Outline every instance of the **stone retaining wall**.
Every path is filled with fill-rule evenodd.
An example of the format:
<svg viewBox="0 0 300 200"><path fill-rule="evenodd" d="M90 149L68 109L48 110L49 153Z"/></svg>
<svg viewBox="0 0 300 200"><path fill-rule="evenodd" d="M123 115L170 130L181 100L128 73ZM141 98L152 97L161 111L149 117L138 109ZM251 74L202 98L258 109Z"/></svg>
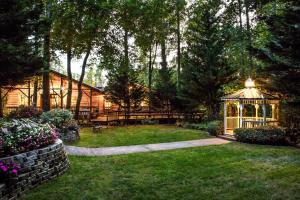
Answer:
<svg viewBox="0 0 300 200"><path fill-rule="evenodd" d="M50 145L47 147L12 156L3 158L0 158L0 160L4 162L8 162L12 161L19 164L21 168L17 176L10 178L4 182L0 180L0 199L15 199L23 193L28 190L46 181L56 177L62 174L67 170L69 166L69 162L65 152L63 144L61 140L57 140L54 144Z"/></svg>

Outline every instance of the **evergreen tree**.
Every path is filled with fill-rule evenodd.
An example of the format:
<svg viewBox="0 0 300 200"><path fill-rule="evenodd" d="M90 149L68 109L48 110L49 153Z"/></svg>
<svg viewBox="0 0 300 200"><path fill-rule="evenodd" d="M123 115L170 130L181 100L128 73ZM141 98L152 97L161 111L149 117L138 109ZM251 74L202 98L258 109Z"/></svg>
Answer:
<svg viewBox="0 0 300 200"><path fill-rule="evenodd" d="M27 0L2 0L0 3L0 37L1 41L0 46L0 85L14 85L24 81L24 79L33 75L43 66L40 58L35 50L35 44L33 39L33 35L40 26L39 21L42 10L41 2L36 1L34 2Z"/></svg>
<svg viewBox="0 0 300 200"><path fill-rule="evenodd" d="M225 2L219 0L211 1L199 2L192 5L186 36L187 48L184 54L183 59L182 84L179 95L189 109L194 109L198 107L202 104L207 108L209 118L213 118L217 117L219 109L219 99L222 94L222 86L227 83L233 80L235 69L229 66L226 54L226 46L230 38L230 28L233 23L230 6L225 7Z"/></svg>
<svg viewBox="0 0 300 200"><path fill-rule="evenodd" d="M137 83L137 77L138 75L136 71L130 68L119 67L121 68L112 69L108 74L108 82L105 88L108 100L118 105L121 111L123 111L125 115L126 123L128 121L131 111L134 111L140 108L141 103L144 99L145 95L145 90L143 85Z"/></svg>
<svg viewBox="0 0 300 200"><path fill-rule="evenodd" d="M299 100L300 96L300 58L299 54L300 42L300 27L299 23L300 19L299 11L300 1L287 1L272 2L265 4L259 16L259 22L265 24L270 35L268 43L264 47L257 49L257 54L260 59L266 63L266 66L263 70L263 75L266 81L263 81L268 88L274 91L280 92L283 95L291 100Z"/></svg>

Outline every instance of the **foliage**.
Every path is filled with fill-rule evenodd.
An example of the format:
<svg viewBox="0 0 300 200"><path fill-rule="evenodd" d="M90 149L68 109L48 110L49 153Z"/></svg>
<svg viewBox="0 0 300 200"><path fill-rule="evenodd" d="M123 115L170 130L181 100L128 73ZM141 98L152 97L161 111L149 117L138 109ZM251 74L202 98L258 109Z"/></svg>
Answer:
<svg viewBox="0 0 300 200"><path fill-rule="evenodd" d="M198 108L201 104L205 106L208 111L210 120L218 117L219 105L219 99L223 92L221 87L235 79L235 70L229 65L227 57L226 46L230 42L231 33L230 33L233 22L232 10L230 5L225 7L225 2L218 0L216 1L206 1L196 2L191 8L186 35L187 48L183 55L182 72L181 77L182 81L179 93L180 98L189 110Z"/></svg>
<svg viewBox="0 0 300 200"><path fill-rule="evenodd" d="M290 143L295 144L300 144L300 116L296 113L300 113L300 102L296 102L294 101L292 102L285 102L281 104L281 115L279 119L280 119L281 126L285 127L286 134Z"/></svg>
<svg viewBox="0 0 300 200"><path fill-rule="evenodd" d="M108 75L108 82L105 88L108 100L118 105L122 112L123 110L127 118L132 110L139 110L141 103L144 99L145 95L145 87L137 82L137 72L132 69L120 67L119 69L111 70Z"/></svg>
<svg viewBox="0 0 300 200"><path fill-rule="evenodd" d="M190 128L193 129L202 130L207 132L211 135L213 135L215 136L223 134L224 131L223 122L218 120L216 120L212 121L204 122L196 124L192 123L188 123L184 124L185 129L186 128Z"/></svg>
<svg viewBox="0 0 300 200"><path fill-rule="evenodd" d="M16 119L23 118L38 118L42 113L43 112L39 110L35 107L31 106L26 106L23 105L19 106L16 110L9 113L7 117L10 118L18 118Z"/></svg>
<svg viewBox="0 0 300 200"><path fill-rule="evenodd" d="M234 135L238 141L250 143L265 144L284 144L286 140L286 136L285 132L282 128L278 127L270 126L259 126L261 127L249 128L242 128L234 129Z"/></svg>
<svg viewBox="0 0 300 200"><path fill-rule="evenodd" d="M0 36L1 40L0 51L0 85L8 85L6 84L14 85L24 81L24 79L35 74L39 70L43 67L41 59L34 50L34 43L31 38L37 29L39 29L39 18L42 11L41 5L41 1L35 1L35 3L29 0L2 0L0 3L1 11Z"/></svg>
<svg viewBox="0 0 300 200"><path fill-rule="evenodd" d="M62 128L59 129L59 138L60 138L65 142L73 142L79 140L80 138L79 132L80 128L75 120L70 120L63 124Z"/></svg>
<svg viewBox="0 0 300 200"><path fill-rule="evenodd" d="M152 125L159 124L159 120L141 120L141 124L146 125Z"/></svg>
<svg viewBox="0 0 300 200"><path fill-rule="evenodd" d="M0 157L3 157L4 155L4 141L2 137L0 137ZM3 126L1 125L0 125L1 128Z"/></svg>
<svg viewBox="0 0 300 200"><path fill-rule="evenodd" d="M299 11L300 2L295 0L287 1L280 1L267 1L263 5L259 13L259 24L263 24L266 28L265 28L268 35L266 44L261 47L256 48L257 57L266 64L262 74L264 78L262 81L267 88L280 93L290 100L299 99L300 93L300 59L299 55L300 39L300 35L299 22L300 18Z"/></svg>
<svg viewBox="0 0 300 200"><path fill-rule="evenodd" d="M41 124L34 122L29 119L13 119L3 123L0 130L0 135L3 140L4 148L4 155L12 155L40 148L54 143L57 138L57 133L55 129L51 128L49 124Z"/></svg>
<svg viewBox="0 0 300 200"><path fill-rule="evenodd" d="M71 112L71 111L64 109L53 109L53 110L46 112L44 112L41 116L42 121L53 125L57 128L60 129L62 129L64 125L73 119L73 115Z"/></svg>
<svg viewBox="0 0 300 200"><path fill-rule="evenodd" d="M70 120L66 122L63 124L63 129L67 131L64 132L71 131L79 131L80 127L79 126L75 120Z"/></svg>

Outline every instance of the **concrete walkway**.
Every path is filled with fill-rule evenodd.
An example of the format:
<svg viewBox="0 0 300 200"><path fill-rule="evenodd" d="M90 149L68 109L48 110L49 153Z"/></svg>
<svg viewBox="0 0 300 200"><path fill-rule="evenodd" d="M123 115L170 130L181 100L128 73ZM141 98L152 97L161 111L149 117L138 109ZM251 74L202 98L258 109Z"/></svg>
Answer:
<svg viewBox="0 0 300 200"><path fill-rule="evenodd" d="M134 145L130 146L106 147L98 148L88 148L84 147L66 146L65 147L66 150L69 155L73 155L96 156L100 156L113 155L126 154L144 152L149 152L165 150L179 149L193 147L225 144L230 142L230 141L219 138L211 138L207 139L204 139L194 140L175 142L164 143L152 144Z"/></svg>

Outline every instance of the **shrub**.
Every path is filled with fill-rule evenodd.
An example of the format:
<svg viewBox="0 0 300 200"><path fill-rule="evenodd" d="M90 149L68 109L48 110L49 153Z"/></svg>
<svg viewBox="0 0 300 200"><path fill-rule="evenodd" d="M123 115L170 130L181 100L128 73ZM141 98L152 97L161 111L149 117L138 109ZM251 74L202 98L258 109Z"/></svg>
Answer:
<svg viewBox="0 0 300 200"><path fill-rule="evenodd" d="M288 102L282 103L281 110L281 114L280 119L281 126L285 127L286 134L289 142L291 144L300 144L300 115L296 113L300 113L300 102L294 101L296 102Z"/></svg>
<svg viewBox="0 0 300 200"><path fill-rule="evenodd" d="M3 157L4 155L4 141L2 137L0 139L0 157Z"/></svg>
<svg viewBox="0 0 300 200"><path fill-rule="evenodd" d="M0 129L0 138L2 138L3 142L4 155L12 155L40 148L54 143L57 138L57 133L55 129L51 128L49 124L40 124L33 121L29 119L13 119L3 123Z"/></svg>
<svg viewBox="0 0 300 200"><path fill-rule="evenodd" d="M10 112L7 117L10 118L15 118L13 119L20 118L37 118L43 113L40 111L35 107L31 106L26 106L22 105L18 107L17 110Z"/></svg>
<svg viewBox="0 0 300 200"><path fill-rule="evenodd" d="M223 134L224 129L224 125L222 121L216 120L215 121L211 121L207 123L207 126L206 131L210 133L210 134L215 136Z"/></svg>
<svg viewBox="0 0 300 200"><path fill-rule="evenodd" d="M210 121L201 123L193 124L188 123L183 126L186 128L201 130L209 132L210 135L215 135L213 136L219 135L223 133L223 122L219 120L213 120L215 121Z"/></svg>
<svg viewBox="0 0 300 200"><path fill-rule="evenodd" d="M62 129L64 125L65 124L73 119L73 115L69 110L61 109L53 109L53 110L46 112L44 112L41 116L42 121L53 125L57 128L60 129Z"/></svg>
<svg viewBox="0 0 300 200"><path fill-rule="evenodd" d="M153 120L149 119L151 120L144 119L146 120L141 120L141 124L146 125L152 125L159 124L159 120Z"/></svg>
<svg viewBox="0 0 300 200"><path fill-rule="evenodd" d="M238 142L239 141L248 143L265 144L284 144L286 135L283 129L279 127L269 126L259 126L261 127L249 128L239 128L234 130L234 134Z"/></svg>
<svg viewBox="0 0 300 200"><path fill-rule="evenodd" d="M59 136L63 141L68 142L72 142L76 141L80 139L79 133L79 129L80 129L76 121L75 120L71 120L67 122L63 125L63 127L58 131L60 132L60 136Z"/></svg>

